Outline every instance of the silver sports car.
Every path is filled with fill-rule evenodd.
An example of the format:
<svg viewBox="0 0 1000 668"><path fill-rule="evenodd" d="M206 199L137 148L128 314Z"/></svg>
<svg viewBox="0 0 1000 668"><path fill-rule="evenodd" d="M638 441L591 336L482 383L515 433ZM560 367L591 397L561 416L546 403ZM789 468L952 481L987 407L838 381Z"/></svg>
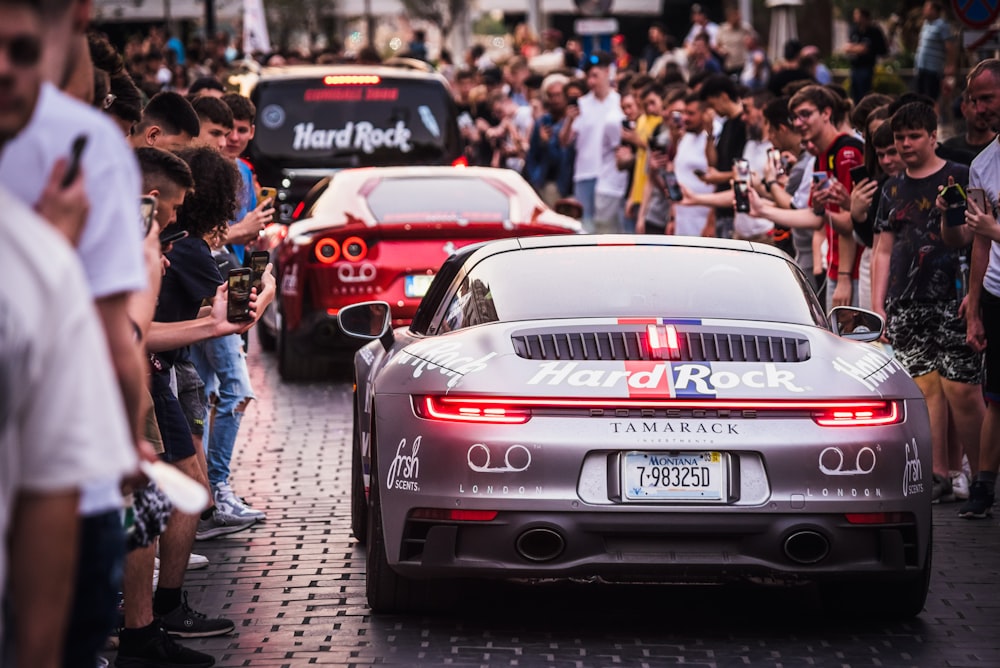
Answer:
<svg viewBox="0 0 1000 668"><path fill-rule="evenodd" d="M575 236L508 239L463 248L443 264L409 326L391 331L389 304L373 301L344 308L338 314L343 331L372 340L356 356L352 517L354 535L367 546L367 596L374 612L419 610L447 599L463 578L563 579L650 583L747 581L785 584L816 583L834 608L901 617L917 615L925 602L931 566L931 456L928 417L921 393L899 364L876 344L884 325L874 313L843 307L825 317L804 276L783 252L753 243L675 237Z"/></svg>

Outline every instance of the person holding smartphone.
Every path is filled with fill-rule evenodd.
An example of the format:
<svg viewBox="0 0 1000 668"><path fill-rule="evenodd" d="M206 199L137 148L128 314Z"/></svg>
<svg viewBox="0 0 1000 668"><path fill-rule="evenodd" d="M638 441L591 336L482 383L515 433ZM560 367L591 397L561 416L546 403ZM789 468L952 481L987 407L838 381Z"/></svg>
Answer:
<svg viewBox="0 0 1000 668"><path fill-rule="evenodd" d="M931 105L912 101L900 107L889 122L906 171L888 180L883 189L888 217L880 222L872 279L872 309L886 318L886 333L897 360L916 382L926 399L930 419L935 490L950 491L948 436L950 413L959 441L965 445L971 462L978 459L978 443L986 411L982 399L983 364L981 355L966 344L964 320L959 309L965 296L956 293L956 278L960 272L958 253L943 242L941 216L946 205L922 206L940 200L941 190L970 182L968 167L937 157L937 114Z"/></svg>
<svg viewBox="0 0 1000 668"><path fill-rule="evenodd" d="M554 207L557 201L572 194L572 150L559 143L559 135L566 121L567 96L564 90L570 79L559 72L547 76L543 81L540 89L542 102L546 111L534 125L530 136L525 166L527 179L549 207Z"/></svg>

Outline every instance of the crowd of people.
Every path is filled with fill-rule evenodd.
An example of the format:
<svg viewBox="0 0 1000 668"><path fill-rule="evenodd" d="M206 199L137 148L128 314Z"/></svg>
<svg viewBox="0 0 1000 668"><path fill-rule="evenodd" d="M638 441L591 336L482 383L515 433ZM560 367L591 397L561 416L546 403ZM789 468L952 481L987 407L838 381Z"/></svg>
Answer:
<svg viewBox="0 0 1000 668"><path fill-rule="evenodd" d="M275 214L241 156L254 135L256 110L250 99L226 90L226 69L235 59L223 39L195 55L158 30L119 51L101 36L85 32L89 2L4 0L0 5L0 219L6 238L0 261L13 270L0 287L0 468L0 586L6 615L0 625L0 663L29 666L94 666L108 636L117 628L117 666L211 666L215 659L175 640L232 633L233 622L192 609L183 588L185 571L208 563L192 551L194 542L242 530L265 518L232 488L230 467L242 417L253 399L243 337L276 294L269 268L251 293L246 321L228 318L228 270L246 266L251 245ZM618 36L609 53L584 54L579 41L547 30L539 47L495 63L481 47L472 48L458 67L442 57L440 70L451 80L468 162L520 171L550 206L575 199L586 231L726 237L778 245L791 255L827 307L854 305L884 316L888 344L924 393L931 418L935 501L962 500L959 515L972 519L991 516L1000 451L1000 244L996 212L1000 165L1000 60L984 60L969 73L961 103L967 131L939 144L936 99L918 95L859 94L881 48L864 12L856 13L850 97L820 66L815 49L791 42L782 63L771 63L734 7L718 26L695 4L690 32L675 48L662 24L649 27L647 46L635 55ZM209 506L201 515L184 514L138 470L139 462L167 462L211 490ZM946 56L922 61L937 78L922 76L919 86L947 85ZM140 197L155 198L152 217L140 225ZM936 22L925 37L951 47ZM337 62L343 54L323 53L314 61ZM378 54L368 51L354 62L378 62ZM293 61L286 53L271 64Z"/></svg>

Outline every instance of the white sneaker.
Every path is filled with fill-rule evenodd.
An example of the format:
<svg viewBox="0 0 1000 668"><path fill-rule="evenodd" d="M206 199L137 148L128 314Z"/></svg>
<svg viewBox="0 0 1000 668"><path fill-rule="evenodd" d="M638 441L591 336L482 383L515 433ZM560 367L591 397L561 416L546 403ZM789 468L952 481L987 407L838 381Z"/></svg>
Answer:
<svg viewBox="0 0 1000 668"><path fill-rule="evenodd" d="M970 481L968 476L962 471L950 471L949 475L952 485L952 495L954 499L963 501L968 500L970 491Z"/></svg>
<svg viewBox="0 0 1000 668"><path fill-rule="evenodd" d="M224 516L240 520L263 520L266 516L264 512L254 509L245 503L243 499L235 495L230 485L226 483L222 483L213 487L213 497L215 502L216 512Z"/></svg>
<svg viewBox="0 0 1000 668"><path fill-rule="evenodd" d="M189 557L187 567L186 565L186 570L199 570L207 567L210 563L208 558L199 554L191 553ZM154 569L160 569L160 559L158 556L154 558Z"/></svg>

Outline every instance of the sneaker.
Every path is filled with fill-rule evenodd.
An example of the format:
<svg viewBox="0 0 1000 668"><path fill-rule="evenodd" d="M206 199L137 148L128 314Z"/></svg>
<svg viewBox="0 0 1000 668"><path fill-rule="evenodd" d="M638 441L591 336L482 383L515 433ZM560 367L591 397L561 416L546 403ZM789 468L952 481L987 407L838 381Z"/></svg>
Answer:
<svg viewBox="0 0 1000 668"><path fill-rule="evenodd" d="M969 498L970 488L970 484L969 479L963 471L950 471L949 475L951 483L953 500L960 501L964 501Z"/></svg>
<svg viewBox="0 0 1000 668"><path fill-rule="evenodd" d="M166 632L171 635L184 638L200 638L224 635L233 632L235 627L233 622L224 618L210 618L206 615L192 609L188 604L188 598L187 591L184 591L182 604L169 613L159 617L160 624Z"/></svg>
<svg viewBox="0 0 1000 668"><path fill-rule="evenodd" d="M213 497L216 507L216 511L240 519L251 518L255 520L263 520L266 516L264 512L254 509L247 504L245 500L235 495L230 485L226 483L222 483L217 485L213 486Z"/></svg>
<svg viewBox="0 0 1000 668"><path fill-rule="evenodd" d="M163 629L159 628L153 637L140 644L132 640L128 630L123 630L122 637L126 640L121 643L114 665L118 668L209 668L215 664L215 660L212 656L178 645Z"/></svg>
<svg viewBox="0 0 1000 668"><path fill-rule="evenodd" d="M239 519L214 511L209 519L199 519L196 532L196 540L205 540L241 531L250 527L257 522L255 519Z"/></svg>
<svg viewBox="0 0 1000 668"><path fill-rule="evenodd" d="M938 503L951 500L952 486L950 478L943 477L936 473L932 475L933 482L931 502Z"/></svg>
<svg viewBox="0 0 1000 668"><path fill-rule="evenodd" d="M208 558L199 554L191 553L189 557L187 567L186 565L186 570L199 570L207 567L210 563ZM158 556L154 558L154 569L160 569L160 560Z"/></svg>
<svg viewBox="0 0 1000 668"><path fill-rule="evenodd" d="M992 508L994 501L994 484L976 480L972 485L970 491L969 498L959 511L959 516L968 519L982 519L992 516Z"/></svg>

